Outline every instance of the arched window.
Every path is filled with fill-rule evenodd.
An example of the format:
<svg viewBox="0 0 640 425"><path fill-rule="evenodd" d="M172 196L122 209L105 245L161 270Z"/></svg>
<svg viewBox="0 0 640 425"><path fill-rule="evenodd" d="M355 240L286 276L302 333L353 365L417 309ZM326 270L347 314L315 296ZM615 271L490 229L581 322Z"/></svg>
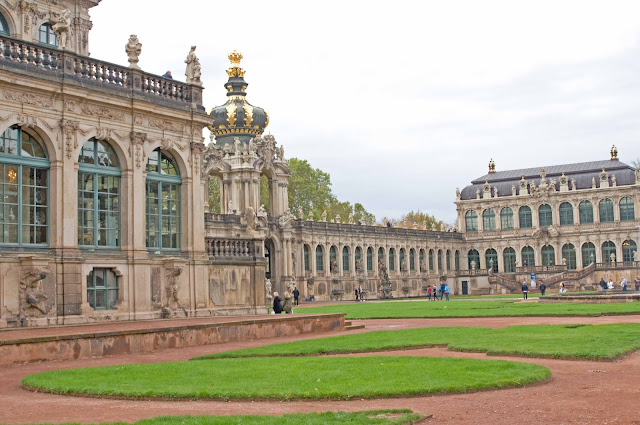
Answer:
<svg viewBox="0 0 640 425"><path fill-rule="evenodd" d="M357 271L359 261L362 259L362 250L358 245L355 250L355 259L356 269ZM364 267L364 266L365 265L361 266Z"/></svg>
<svg viewBox="0 0 640 425"><path fill-rule="evenodd" d="M566 263L568 270L576 270L577 266L576 252L574 244L567 243L562 247L562 251L563 263Z"/></svg>
<svg viewBox="0 0 640 425"><path fill-rule="evenodd" d="M367 271L373 271L373 251L372 247L368 247L367 252Z"/></svg>
<svg viewBox="0 0 640 425"><path fill-rule="evenodd" d="M479 269L480 267L480 258L479 253L477 250L473 249L468 252L468 269L471 270L475 268L475 269Z"/></svg>
<svg viewBox="0 0 640 425"><path fill-rule="evenodd" d="M42 143L31 133L24 130L20 126L14 125L4 131L0 137L0 244L25 245L47 245L48 239L49 195L49 171L50 163Z"/></svg>
<svg viewBox="0 0 640 425"><path fill-rule="evenodd" d="M522 261L523 267L531 267L535 266L535 253L534 249L530 246L526 246L521 249Z"/></svg>
<svg viewBox="0 0 640 425"><path fill-rule="evenodd" d="M625 240L622 245L623 257L623 261L626 262L631 262L636 260L637 245L635 241L631 240Z"/></svg>
<svg viewBox="0 0 640 425"><path fill-rule="evenodd" d="M522 228L532 228L532 212L530 207L528 206L524 206L519 208L519 227Z"/></svg>
<svg viewBox="0 0 640 425"><path fill-rule="evenodd" d="M571 203L567 202L560 203L559 209L560 221L560 225L563 226L573 225L574 223L573 211L573 207Z"/></svg>
<svg viewBox="0 0 640 425"><path fill-rule="evenodd" d="M394 248L390 248L389 251L389 255L388 262L389 260L389 265L388 267L389 271L394 271L395 269L395 250Z"/></svg>
<svg viewBox="0 0 640 425"><path fill-rule="evenodd" d="M474 232L478 232L478 226L477 215L475 211L467 211L466 215L465 213L466 232L472 233Z"/></svg>
<svg viewBox="0 0 640 425"><path fill-rule="evenodd" d="M616 251L616 247L614 242L610 241L607 241L603 243L602 248L602 252L603 262L606 263L618 262Z"/></svg>
<svg viewBox="0 0 640 425"><path fill-rule="evenodd" d="M384 263L384 259L385 255L384 248L380 247L378 251L378 262L381 262L383 265Z"/></svg>
<svg viewBox="0 0 640 425"><path fill-rule="evenodd" d="M591 264L596 262L596 251L595 246L592 242L587 242L583 244L581 249L582 253L582 257L583 267L587 267Z"/></svg>
<svg viewBox="0 0 640 425"><path fill-rule="evenodd" d="M38 43L51 46L58 47L58 40L56 35L50 23L44 23L39 27L38 34Z"/></svg>
<svg viewBox="0 0 640 425"><path fill-rule="evenodd" d="M434 253L432 249L430 249L429 252L428 257L429 255L429 269L430 271L434 270Z"/></svg>
<svg viewBox="0 0 640 425"><path fill-rule="evenodd" d="M454 259L455 257L455 271L460 271L460 253L457 249L455 252Z"/></svg>
<svg viewBox="0 0 640 425"><path fill-rule="evenodd" d="M633 201L631 197L625 197L620 200L620 221L631 221L635 220L635 216L634 205Z"/></svg>
<svg viewBox="0 0 640 425"><path fill-rule="evenodd" d="M146 197L146 221L147 235L146 246L150 249L159 249L176 250L180 249L181 187L181 180L177 166L171 156L158 148L151 153L147 162Z"/></svg>
<svg viewBox="0 0 640 425"><path fill-rule="evenodd" d="M548 266L555 265L555 251L553 247L554 246L548 245L544 245L541 250L542 256L542 265L544 266Z"/></svg>
<svg viewBox="0 0 640 425"><path fill-rule="evenodd" d="M451 258L451 254L450 250L447 250L446 253L446 258L445 256L446 262L446 269L447 271L451 270L450 263Z"/></svg>
<svg viewBox="0 0 640 425"><path fill-rule="evenodd" d="M6 20L2 14L0 12L0 34L8 36L9 34L10 36L9 29L9 28Z"/></svg>
<svg viewBox="0 0 640 425"><path fill-rule="evenodd" d="M514 229L514 224L513 211L511 208L507 207L502 209L500 213L501 223L501 229L504 230L509 230Z"/></svg>
<svg viewBox="0 0 640 425"><path fill-rule="evenodd" d="M343 246L342 257L342 270L344 271L348 271L350 270L349 261L349 249L345 246L344 248Z"/></svg>
<svg viewBox="0 0 640 425"><path fill-rule="evenodd" d="M409 267L410 271L415 271L415 251L414 249L410 249L409 256Z"/></svg>
<svg viewBox="0 0 640 425"><path fill-rule="evenodd" d="M309 246L305 244L303 248L304 260L304 268L305 272L307 272L311 271L310 262L310 251Z"/></svg>
<svg viewBox="0 0 640 425"><path fill-rule="evenodd" d="M579 207L580 224L590 224L594 222L593 213L593 206L591 202L587 200L580 202Z"/></svg>
<svg viewBox="0 0 640 425"><path fill-rule="evenodd" d="M547 227L552 225L553 223L552 214L552 210L551 206L547 204L544 204L540 206L538 211L539 215L539 226L542 227Z"/></svg>
<svg viewBox="0 0 640 425"><path fill-rule="evenodd" d="M488 209L484 211L483 212L483 231L492 231L496 230L495 215L495 213L493 209Z"/></svg>
<svg viewBox="0 0 640 425"><path fill-rule="evenodd" d="M339 270L339 267L337 263L337 249L335 246L331 246L330 249L330 256L329 260L330 272L334 272Z"/></svg>
<svg viewBox="0 0 640 425"><path fill-rule="evenodd" d="M403 248L401 248L399 252L399 264L400 262L401 271L403 271L407 270L406 258L405 249Z"/></svg>
<svg viewBox="0 0 640 425"><path fill-rule="evenodd" d="M441 271L443 270L442 264L442 250L438 250L437 255L437 262L438 270Z"/></svg>
<svg viewBox="0 0 640 425"><path fill-rule="evenodd" d="M601 200L599 204L600 221L601 223L610 222L614 222L614 210L613 203L610 199L606 198Z"/></svg>
<svg viewBox="0 0 640 425"><path fill-rule="evenodd" d="M323 247L319 244L316 248L316 271L320 272L324 271L324 254Z"/></svg>
<svg viewBox="0 0 640 425"><path fill-rule="evenodd" d="M506 273L516 273L516 254L514 249L510 247L504 249L503 254L504 265Z"/></svg>
<svg viewBox="0 0 640 425"><path fill-rule="evenodd" d="M498 258L496 250L492 248L486 250L485 255L486 266L487 270L491 270L492 269L494 273L498 273Z"/></svg>
<svg viewBox="0 0 640 425"><path fill-rule="evenodd" d="M78 245L85 247L120 247L120 171L118 159L112 147L107 142L91 139L84 144L81 150L79 158L78 181Z"/></svg>

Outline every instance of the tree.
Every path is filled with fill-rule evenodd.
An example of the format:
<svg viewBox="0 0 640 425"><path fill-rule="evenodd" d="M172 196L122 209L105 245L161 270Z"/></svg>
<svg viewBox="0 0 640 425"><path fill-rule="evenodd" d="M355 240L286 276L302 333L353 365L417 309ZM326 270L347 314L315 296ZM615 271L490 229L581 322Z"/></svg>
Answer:
<svg viewBox="0 0 640 425"><path fill-rule="evenodd" d="M218 214L221 212L220 191L220 179L215 176L210 176L208 184L208 194L209 212Z"/></svg>
<svg viewBox="0 0 640 425"><path fill-rule="evenodd" d="M330 205L335 201L335 197L331 192L331 186L330 175L319 169L315 169L305 160L300 160L292 157L289 161L289 168L291 175L289 182L289 189L288 193L289 207L291 211L298 211L302 210L305 216L311 211L317 221L320 219L323 211L328 210Z"/></svg>
<svg viewBox="0 0 640 425"><path fill-rule="evenodd" d="M633 166L638 170L640 170L640 158L637 159L631 162L632 166Z"/></svg>
<svg viewBox="0 0 640 425"><path fill-rule="evenodd" d="M432 227L436 230L445 230L445 222L438 220L433 216L419 210L415 212L412 211L405 215L399 220L383 218L383 225L388 221L395 227L400 227L413 228L415 224L419 229L425 228L430 230Z"/></svg>

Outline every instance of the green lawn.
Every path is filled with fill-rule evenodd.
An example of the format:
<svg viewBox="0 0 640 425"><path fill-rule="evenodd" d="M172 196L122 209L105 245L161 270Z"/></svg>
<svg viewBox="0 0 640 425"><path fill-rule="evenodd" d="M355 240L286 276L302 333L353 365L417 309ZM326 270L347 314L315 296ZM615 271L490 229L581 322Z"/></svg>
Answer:
<svg viewBox="0 0 640 425"><path fill-rule="evenodd" d="M567 303L550 304L530 303L518 303L511 299L490 301L409 301L387 302L367 302L295 308L295 313L317 314L324 313L346 313L346 319L406 318L474 317L527 316L587 316L609 314L640 314L640 302L605 304L589 304Z"/></svg>
<svg viewBox="0 0 640 425"><path fill-rule="evenodd" d="M399 409L395 410L385 410L354 412L349 413L345 412L310 413L294 414L287 414L280 416L235 415L231 416L165 416L143 420L133 423L118 422L104 423L99 425L297 425L301 424L312 425L340 424L357 425L405 425L421 419L421 416L407 409ZM63 425L80 425L76 423Z"/></svg>
<svg viewBox="0 0 640 425"><path fill-rule="evenodd" d="M484 352L492 354L510 354L534 357L575 358L610 360L629 352L640 348L640 324L612 324L610 325L545 325L513 326L495 330L482 327L446 327L426 328L392 331L378 331L270 345L255 348L225 352L198 357L194 359L260 356L286 356L375 351L438 345L448 346L450 350Z"/></svg>
<svg viewBox="0 0 640 425"><path fill-rule="evenodd" d="M518 386L546 379L552 374L547 368L537 365L518 362L454 358L365 356L367 357L289 357L243 358L163 363L139 364L52 371L26 376L22 384L58 393L75 393L105 395L202 399L293 399L297 398L316 399L330 398L335 399L368 398L388 396L402 396Z"/></svg>

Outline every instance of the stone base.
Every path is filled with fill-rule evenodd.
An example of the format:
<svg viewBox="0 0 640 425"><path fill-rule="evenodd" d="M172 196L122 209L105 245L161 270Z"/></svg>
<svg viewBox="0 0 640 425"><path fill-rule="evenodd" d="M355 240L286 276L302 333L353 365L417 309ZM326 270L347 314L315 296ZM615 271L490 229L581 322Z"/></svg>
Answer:
<svg viewBox="0 0 640 425"><path fill-rule="evenodd" d="M640 293L636 292L625 292L621 291L613 294L609 293L588 294L578 295L551 295L543 297L539 297L539 302L544 303L570 303L593 304L621 303L630 302L640 302Z"/></svg>

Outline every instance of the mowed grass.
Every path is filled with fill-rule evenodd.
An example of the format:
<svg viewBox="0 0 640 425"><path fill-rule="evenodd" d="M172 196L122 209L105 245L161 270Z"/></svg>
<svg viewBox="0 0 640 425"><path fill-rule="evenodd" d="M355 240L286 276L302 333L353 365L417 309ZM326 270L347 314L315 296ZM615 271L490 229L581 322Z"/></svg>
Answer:
<svg viewBox="0 0 640 425"><path fill-rule="evenodd" d="M134 423L117 422L103 423L99 425L298 425L302 424L311 425L341 424L356 425L406 425L421 419L421 416L407 409L399 409L395 410L385 410L354 412L337 412L315 413L287 414L276 416L243 415L221 416L165 416L142 420ZM80 425L75 422L61 425Z"/></svg>
<svg viewBox="0 0 640 425"><path fill-rule="evenodd" d="M447 346L449 350L483 352L490 354L517 355L535 357L572 358L599 360L610 360L640 348L640 324L611 324L609 325L537 325L515 326L498 329L479 327L446 327L426 328L392 331L377 331L270 345L255 348L219 353L197 357L193 360L202 359L259 356L290 356L313 355L390 350L439 345Z"/></svg>
<svg viewBox="0 0 640 425"><path fill-rule="evenodd" d="M290 357L244 358L145 364L138 364L51 371L28 376L23 379L22 384L62 394L86 394L133 397L152 397L200 399L336 399L369 398L388 396L407 396L436 393L455 393L481 389L520 386L548 378L551 372L543 366L518 362L454 358L365 356L367 357Z"/></svg>
<svg viewBox="0 0 640 425"><path fill-rule="evenodd" d="M567 303L548 304L538 303L518 303L511 299L490 301L408 301L386 302L367 302L295 308L295 313L317 314L326 313L346 313L346 319L416 318L488 317L525 316L589 316L627 314L640 314L640 302L636 302L605 304L589 304Z"/></svg>

